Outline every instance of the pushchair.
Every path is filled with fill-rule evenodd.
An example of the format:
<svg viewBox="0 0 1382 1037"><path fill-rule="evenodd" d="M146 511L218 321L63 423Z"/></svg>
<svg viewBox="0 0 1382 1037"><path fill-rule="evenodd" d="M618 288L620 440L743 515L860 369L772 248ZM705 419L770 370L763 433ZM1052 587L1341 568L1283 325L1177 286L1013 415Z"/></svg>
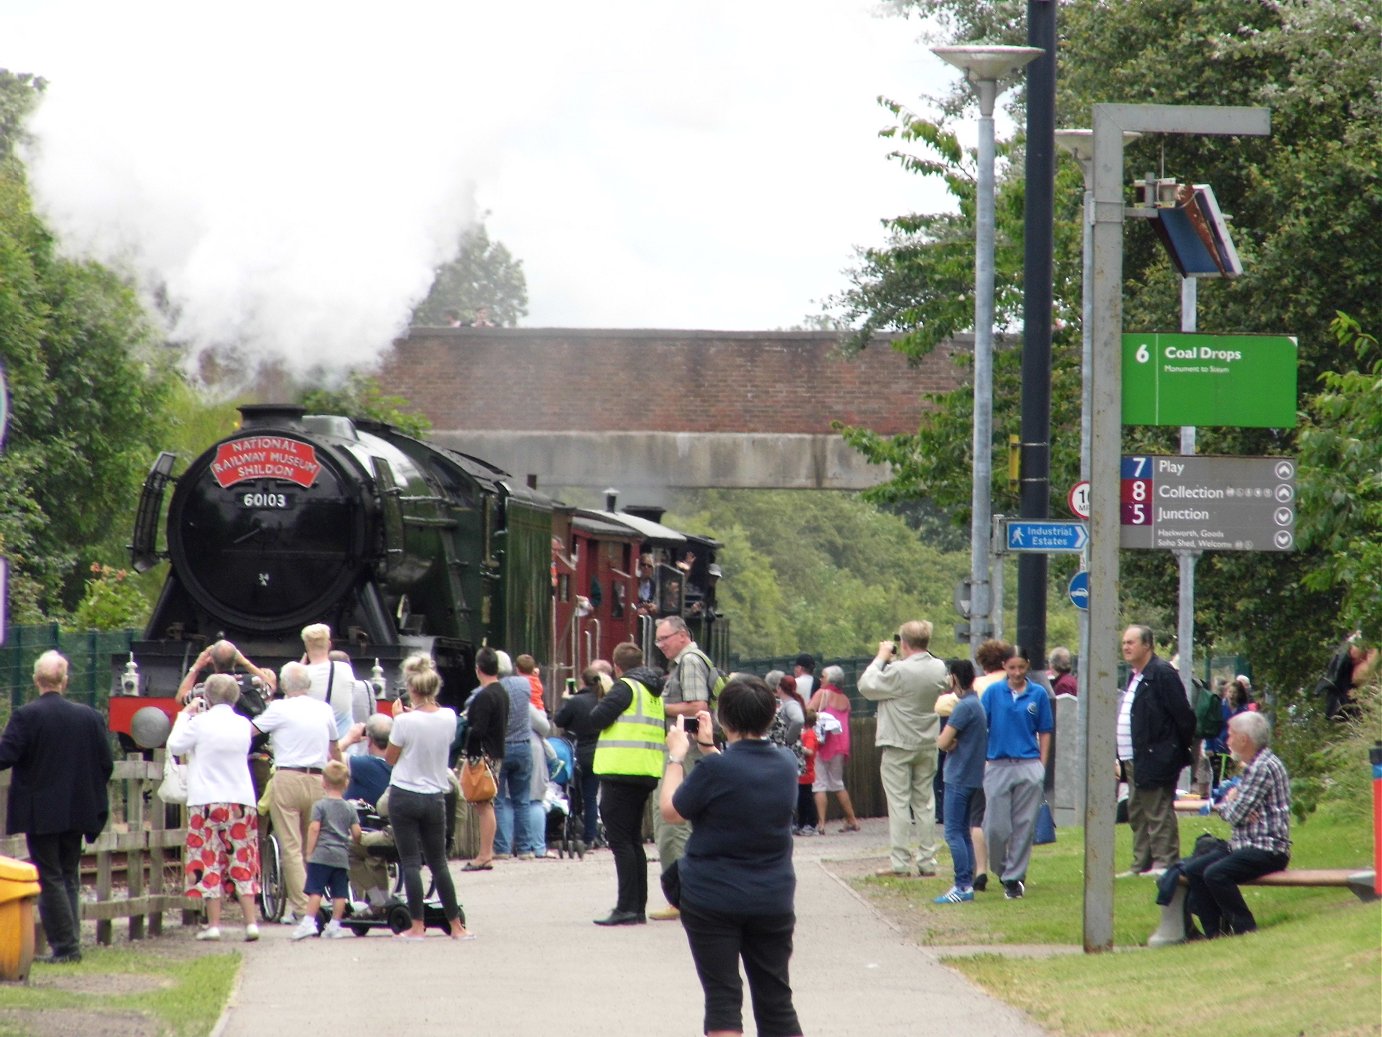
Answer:
<svg viewBox="0 0 1382 1037"><path fill-rule="evenodd" d="M582 837L583 825L579 804L579 787L576 779L577 763L573 746L566 738L553 736L546 739L550 752L548 757L549 775L548 789L544 802L546 813L545 841L549 849L556 849L559 856L583 858L587 847Z"/></svg>

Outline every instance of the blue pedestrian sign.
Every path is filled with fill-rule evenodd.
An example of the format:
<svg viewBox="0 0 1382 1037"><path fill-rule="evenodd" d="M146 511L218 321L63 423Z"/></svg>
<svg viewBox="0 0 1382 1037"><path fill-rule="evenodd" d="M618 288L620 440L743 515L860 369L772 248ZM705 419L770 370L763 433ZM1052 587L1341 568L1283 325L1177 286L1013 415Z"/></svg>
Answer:
<svg viewBox="0 0 1382 1037"><path fill-rule="evenodd" d="M1083 551L1089 540L1087 527L1084 523L1075 521L1010 520L1005 523L1006 550L1010 552L1043 553L1077 553Z"/></svg>
<svg viewBox="0 0 1382 1037"><path fill-rule="evenodd" d="M1073 605L1082 611L1088 611L1089 595L1089 570L1081 570L1074 575L1070 581L1068 589L1068 595Z"/></svg>

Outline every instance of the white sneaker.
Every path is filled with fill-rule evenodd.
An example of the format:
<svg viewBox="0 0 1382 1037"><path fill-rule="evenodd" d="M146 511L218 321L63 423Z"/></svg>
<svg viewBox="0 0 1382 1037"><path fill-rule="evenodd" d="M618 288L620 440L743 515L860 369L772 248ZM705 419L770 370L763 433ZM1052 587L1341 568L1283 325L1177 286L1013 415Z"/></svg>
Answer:
<svg viewBox="0 0 1382 1037"><path fill-rule="evenodd" d="M297 941L318 935L318 926L317 921L314 917L308 916L304 916L291 934L291 940Z"/></svg>
<svg viewBox="0 0 1382 1037"><path fill-rule="evenodd" d="M279 918L279 924L290 926L300 924L302 918L291 911L287 911Z"/></svg>
<svg viewBox="0 0 1382 1037"><path fill-rule="evenodd" d="M259 926L255 923L248 923L245 927L245 933L244 937L246 942L254 942L259 940L260 936Z"/></svg>
<svg viewBox="0 0 1382 1037"><path fill-rule="evenodd" d="M322 932L322 937L328 939L337 939L348 938L354 934L342 926L341 923L333 919L333 920L327 923Z"/></svg>
<svg viewBox="0 0 1382 1037"><path fill-rule="evenodd" d="M222 938L220 928L212 926L201 930L196 934L195 939L201 941L218 941Z"/></svg>

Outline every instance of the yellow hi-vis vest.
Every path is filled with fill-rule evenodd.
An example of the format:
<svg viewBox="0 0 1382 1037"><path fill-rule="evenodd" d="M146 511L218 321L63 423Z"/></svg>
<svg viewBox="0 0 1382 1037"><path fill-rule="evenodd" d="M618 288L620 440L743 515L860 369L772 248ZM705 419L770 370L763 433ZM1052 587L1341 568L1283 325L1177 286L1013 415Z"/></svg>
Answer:
<svg viewBox="0 0 1382 1037"><path fill-rule="evenodd" d="M661 777L664 767L665 750L664 709L662 701L640 682L624 676L623 682L632 689L632 702L614 723L600 733L594 758L594 771L598 774Z"/></svg>

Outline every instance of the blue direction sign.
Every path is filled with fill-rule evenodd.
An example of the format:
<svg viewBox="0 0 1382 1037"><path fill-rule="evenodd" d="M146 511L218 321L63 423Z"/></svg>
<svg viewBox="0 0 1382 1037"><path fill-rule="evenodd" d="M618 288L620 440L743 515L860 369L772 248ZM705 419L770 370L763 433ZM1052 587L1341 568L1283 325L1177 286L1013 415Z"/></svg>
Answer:
<svg viewBox="0 0 1382 1037"><path fill-rule="evenodd" d="M1088 570L1081 570L1074 575L1069 583L1068 594L1073 605L1082 610L1088 611L1089 587L1089 575Z"/></svg>
<svg viewBox="0 0 1382 1037"><path fill-rule="evenodd" d="M1010 552L1047 553L1077 553L1083 551L1088 542L1088 531L1085 523L1073 521L1010 520L1005 523L1005 534L1006 548Z"/></svg>

